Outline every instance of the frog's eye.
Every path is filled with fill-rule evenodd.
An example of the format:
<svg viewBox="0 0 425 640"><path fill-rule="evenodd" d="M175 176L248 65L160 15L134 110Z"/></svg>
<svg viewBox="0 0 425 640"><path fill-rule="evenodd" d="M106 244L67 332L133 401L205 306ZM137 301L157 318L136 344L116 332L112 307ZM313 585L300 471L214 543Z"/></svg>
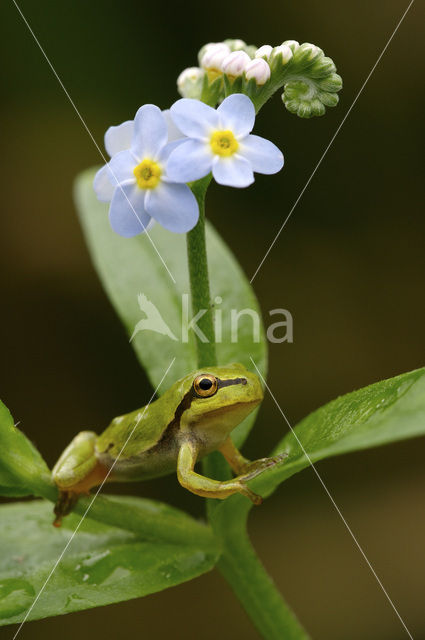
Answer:
<svg viewBox="0 0 425 640"><path fill-rule="evenodd" d="M197 396L202 397L210 397L214 395L217 391L218 387L218 383L216 378L212 375L206 374L201 374L194 379L193 387L195 392Z"/></svg>

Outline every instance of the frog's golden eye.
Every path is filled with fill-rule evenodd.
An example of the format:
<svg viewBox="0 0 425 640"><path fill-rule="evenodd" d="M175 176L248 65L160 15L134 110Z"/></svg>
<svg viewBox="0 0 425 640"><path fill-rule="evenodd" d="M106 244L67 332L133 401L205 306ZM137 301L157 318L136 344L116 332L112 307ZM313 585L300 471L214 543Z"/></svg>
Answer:
<svg viewBox="0 0 425 640"><path fill-rule="evenodd" d="M218 387L218 383L216 378L212 375L208 374L201 374L194 379L193 387L195 392L197 396L202 397L210 397L214 395L217 391Z"/></svg>

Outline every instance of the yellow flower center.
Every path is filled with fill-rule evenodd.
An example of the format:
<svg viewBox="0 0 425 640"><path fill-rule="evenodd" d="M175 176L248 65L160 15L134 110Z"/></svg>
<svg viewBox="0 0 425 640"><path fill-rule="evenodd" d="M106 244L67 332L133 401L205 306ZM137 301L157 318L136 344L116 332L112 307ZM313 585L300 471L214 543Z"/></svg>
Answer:
<svg viewBox="0 0 425 640"><path fill-rule="evenodd" d="M215 131L212 135L210 139L210 145L213 153L226 157L233 155L239 148L239 144L234 135L232 131L228 130L224 130L222 131Z"/></svg>
<svg viewBox="0 0 425 640"><path fill-rule="evenodd" d="M151 189L156 187L160 181L162 173L160 165L152 160L145 158L140 164L135 167L133 172L136 178L137 183L140 189Z"/></svg>

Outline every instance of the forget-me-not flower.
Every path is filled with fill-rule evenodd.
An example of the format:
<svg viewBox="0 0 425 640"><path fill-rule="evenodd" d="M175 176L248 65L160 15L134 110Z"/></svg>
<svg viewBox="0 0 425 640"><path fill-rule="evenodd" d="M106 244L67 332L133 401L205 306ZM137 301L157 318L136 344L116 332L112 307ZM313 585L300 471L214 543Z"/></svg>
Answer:
<svg viewBox="0 0 425 640"><path fill-rule="evenodd" d="M132 138L134 130L134 120L128 120L116 126L109 127L104 136L104 145L107 153L111 157L118 153L131 147ZM99 200L109 202L112 198L114 190L116 185L116 181L113 177L107 164L106 163L97 173L94 180L94 188ZM176 141L185 137L176 126L170 114L170 109L161 111L167 123L168 135L168 142Z"/></svg>
<svg viewBox="0 0 425 640"><path fill-rule="evenodd" d="M167 175L173 180L187 182L198 180L212 171L214 179L221 184L236 187L246 187L254 181L254 172L272 174L281 170L284 161L282 153L273 143L261 137L251 134L255 120L255 109L251 100L244 94L232 94L224 100L216 110L200 101L193 99L179 99L171 108L171 115L177 127L188 138L170 153L167 165Z"/></svg>
<svg viewBox="0 0 425 640"><path fill-rule="evenodd" d="M168 230L180 233L186 232L195 226L199 215L198 205L193 194L187 185L171 180L167 174L166 165L170 153L184 139L167 115L154 105L144 105L138 111L133 121L127 121L116 127L109 128L105 136L105 147L111 158L110 162L99 170L94 179L94 189L99 200L111 202L109 214L112 230L125 237L131 237L145 231L154 219Z"/></svg>

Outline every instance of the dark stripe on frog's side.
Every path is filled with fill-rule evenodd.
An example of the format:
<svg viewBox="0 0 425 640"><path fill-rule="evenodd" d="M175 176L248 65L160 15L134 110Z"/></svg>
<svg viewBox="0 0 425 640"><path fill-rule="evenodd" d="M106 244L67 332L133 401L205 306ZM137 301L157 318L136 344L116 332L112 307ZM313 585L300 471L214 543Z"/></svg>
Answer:
<svg viewBox="0 0 425 640"><path fill-rule="evenodd" d="M163 447L167 446L168 442L173 438L180 427L181 419L185 411L189 409L193 400L197 398L203 400L196 393L192 385L188 392L183 397L183 398L177 407L173 418L164 431L161 438L152 448L148 449L145 453L150 455L159 452ZM238 384L246 385L247 381L245 378L238 378L223 380L217 378L217 393L219 392L220 388Z"/></svg>

